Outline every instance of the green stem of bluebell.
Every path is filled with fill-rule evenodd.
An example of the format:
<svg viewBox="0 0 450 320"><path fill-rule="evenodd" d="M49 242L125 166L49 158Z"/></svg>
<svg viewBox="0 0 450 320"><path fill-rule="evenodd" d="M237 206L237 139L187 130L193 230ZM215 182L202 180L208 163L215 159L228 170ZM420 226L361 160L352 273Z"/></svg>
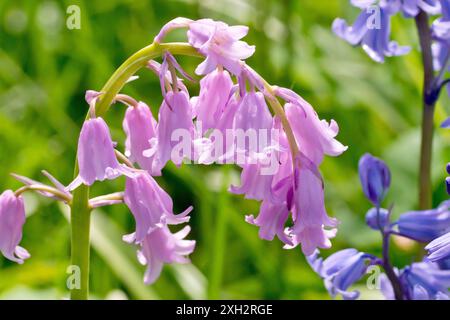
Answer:
<svg viewBox="0 0 450 320"><path fill-rule="evenodd" d="M213 238L213 243L212 245L210 267L211 265L208 289L208 299L221 299L221 288L223 279L224 263L226 255L226 242L228 222L228 213L227 208L229 208L228 197L229 177L229 168L225 167L223 177L222 187L218 196L217 209L216 208L217 213L215 216L215 230Z"/></svg>
<svg viewBox="0 0 450 320"><path fill-rule="evenodd" d="M76 300L83 300L88 299L89 291L89 267L90 245L90 217L91 209L89 205L89 186L82 185L73 192L73 198L71 206L71 264L76 267L79 272L80 281L75 282L79 287L70 288L70 298ZM138 51L125 61L115 72L107 82L101 91L103 93L96 105L96 116L103 116L108 110L117 95L131 76L132 76L140 69L146 66L148 61L160 56L167 50L175 55L202 56L192 47L186 43L168 43L164 44L152 44ZM75 178L78 174L78 167L75 165Z"/></svg>
<svg viewBox="0 0 450 320"><path fill-rule="evenodd" d="M434 95L435 75L434 77L433 60L431 46L432 41L431 36L431 32L427 14L421 10L415 19L418 32L420 45L422 53L422 59L424 71L423 90L423 107L422 116L421 141L419 175L419 209L424 210L432 207L432 193L431 170L433 135L434 128L433 124L436 99L429 99L429 97Z"/></svg>
<svg viewBox="0 0 450 320"><path fill-rule="evenodd" d="M71 265L76 268L75 270L80 273L73 275L75 276L79 276L79 281L75 281L74 286L70 288L70 296L72 300L87 300L89 291L89 276L90 242L90 216L91 210L89 206L89 187L83 185L73 191L73 199L71 207Z"/></svg>

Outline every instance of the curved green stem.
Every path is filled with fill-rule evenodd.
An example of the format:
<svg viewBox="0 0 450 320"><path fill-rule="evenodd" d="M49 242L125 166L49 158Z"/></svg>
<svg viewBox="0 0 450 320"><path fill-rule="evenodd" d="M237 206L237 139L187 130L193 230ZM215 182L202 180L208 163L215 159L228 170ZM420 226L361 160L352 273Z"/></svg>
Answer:
<svg viewBox="0 0 450 320"><path fill-rule="evenodd" d="M89 266L90 244L90 217L91 209L89 205L89 187L82 185L73 192L73 198L71 206L71 264L79 269L79 286L74 286L70 292L71 299L78 300L83 300L88 299L89 287ZM152 44L140 50L127 59L115 72L107 82L101 91L103 93L96 105L96 115L103 116L108 110L115 97L120 91L130 77L134 75L138 70L146 65L148 61L162 55L167 50L176 55L199 56L201 55L187 43L167 43L165 44ZM78 174L78 165L75 168L75 178Z"/></svg>
<svg viewBox="0 0 450 320"><path fill-rule="evenodd" d="M98 116L102 116L106 113L115 97L120 91L130 77L134 75L140 68L145 67L149 60L153 59L162 55L165 51L169 51L174 55L181 55L202 57L202 55L193 47L186 43L168 43L160 44L154 43L146 47L145 47L134 54L123 63L114 73L102 89L101 92L103 93L96 105L96 113Z"/></svg>

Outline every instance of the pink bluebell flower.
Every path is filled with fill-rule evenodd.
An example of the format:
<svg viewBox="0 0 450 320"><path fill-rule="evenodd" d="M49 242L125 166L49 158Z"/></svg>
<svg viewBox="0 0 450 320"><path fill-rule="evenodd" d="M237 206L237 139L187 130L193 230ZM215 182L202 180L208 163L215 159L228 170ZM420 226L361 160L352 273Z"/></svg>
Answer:
<svg viewBox="0 0 450 320"><path fill-rule="evenodd" d="M152 155L147 151L147 157L143 155L144 151L152 149L157 143L157 137L156 130L157 124L148 106L144 102L139 102L138 106L130 106L127 110L123 122L123 128L126 134L126 140L125 145L126 149L125 154L132 162L137 162L141 168L147 170L151 175L156 176L161 175L160 165L158 163L157 153L155 149Z"/></svg>
<svg viewBox="0 0 450 320"><path fill-rule="evenodd" d="M78 145L78 150L77 157L79 168L79 174L75 180L66 188L69 190L73 190L83 183L84 184L90 186L96 181L102 181L106 179L114 179L121 175L125 175L129 177L134 177L133 169L119 163L116 157L114 149L114 144L111 138L108 126L102 117L90 119L85 121L81 130Z"/></svg>
<svg viewBox="0 0 450 320"><path fill-rule="evenodd" d="M264 96L261 92L254 92L252 91L245 94L242 98L234 116L233 129L236 136L235 143L235 151L239 154L247 156L251 153L258 153L263 152L265 148L271 145L272 141L271 134L271 130L273 126L273 118L266 103ZM239 164L243 164L242 161L238 161Z"/></svg>
<svg viewBox="0 0 450 320"><path fill-rule="evenodd" d="M189 147L188 154L175 154L174 148L180 141L176 140L182 137L192 139L194 134L193 116L193 112L188 95L182 91L175 92L170 90L167 94L159 110L157 132L157 142L156 149L158 153L159 164L161 168L164 167L168 160L172 160L176 165L180 165L185 157L190 157L190 145ZM153 151L150 153L144 153L144 156L153 156ZM184 137L183 134L188 134L188 137ZM176 135L178 131L181 136Z"/></svg>
<svg viewBox="0 0 450 320"><path fill-rule="evenodd" d="M236 194L245 194L245 199L263 200L267 200L273 202L277 201L276 200L273 194L272 188L273 180L273 174L264 174L262 170L263 165L260 163L255 163L251 164L244 164L241 175L241 184L239 187L235 186L231 186L229 192Z"/></svg>
<svg viewBox="0 0 450 320"><path fill-rule="evenodd" d="M258 144L257 146L251 146L243 148L238 142L236 149L238 160L243 161L245 163L237 162L242 167L241 180L241 187L231 186L230 191L236 194L244 194L247 199L264 200L274 203L286 201L284 196L280 197L275 195L274 186L279 180L284 171L279 172L282 162L287 160L285 155L290 153L285 137L282 137L281 128L278 118L273 118L273 125L270 130L263 128L256 129L252 128L248 128L244 131L250 130L254 130L255 134L253 137ZM263 121L271 121L271 115L269 113L263 116ZM252 126L257 125L258 121L251 124L252 120L247 122ZM255 110L258 110L258 105L254 105ZM292 162L289 162L290 168L292 168ZM243 111L245 115L250 112Z"/></svg>
<svg viewBox="0 0 450 320"><path fill-rule="evenodd" d="M220 64L235 75L239 75L241 71L242 61L254 54L255 46L250 46L245 42L239 40L248 34L248 26L230 26L220 21L216 21L209 19L200 19L189 23L189 29L187 34L189 43L201 53L206 56L206 60L201 63L197 68L195 72L200 75L208 74L212 71Z"/></svg>
<svg viewBox="0 0 450 320"><path fill-rule="evenodd" d="M301 243L302 252L307 256L312 254L318 248L331 248L331 243L329 239L334 237L337 231L335 227L338 225L338 221L328 216L325 208L324 199L324 188L322 178L316 166L308 159L300 154L295 160L293 207L293 218L294 224L289 231L292 237L294 246L284 246L289 249Z"/></svg>
<svg viewBox="0 0 450 320"><path fill-rule="evenodd" d="M229 101L233 85L232 79L227 71L216 69L200 80L200 91L199 96L194 105L194 110L198 123L200 120L203 130L206 130L216 127Z"/></svg>
<svg viewBox="0 0 450 320"><path fill-rule="evenodd" d="M317 114L312 107L307 102L303 101L301 105L299 104L287 103L285 106L286 115L290 123L300 149L305 156L311 160L314 164L318 165L322 162L324 155L337 156L344 152L348 148L335 139L335 138L339 130L337 123L333 120L329 123L324 120L320 120Z"/></svg>
<svg viewBox="0 0 450 320"><path fill-rule="evenodd" d="M194 21L183 17L178 17L168 22L161 30L154 40L156 43L160 43L169 32L178 28L188 28L187 36L190 44L207 58L197 67L195 72L200 75L204 75L210 73L219 65L224 67L234 74L239 75L242 70L242 61L253 55L255 48L240 40L248 34L248 26L230 26L220 21L215 21L211 19L202 19Z"/></svg>
<svg viewBox="0 0 450 320"><path fill-rule="evenodd" d="M259 214L256 218L252 215L246 215L246 222L255 225L259 227L259 238L270 241L276 236L283 242L288 245L293 245L290 237L286 230L286 223L289 217L289 210L286 202L278 203L273 203L269 200L264 200L261 205Z"/></svg>
<svg viewBox="0 0 450 320"><path fill-rule="evenodd" d="M22 229L26 219L24 201L22 196L16 196L12 190L5 190L0 196L0 250L4 257L12 261L22 264L24 260L30 257L30 255L26 249L22 248L19 244L22 239Z"/></svg>
<svg viewBox="0 0 450 320"><path fill-rule="evenodd" d="M173 234L167 226L163 226L146 235L142 242L140 250L138 252L138 259L143 264L148 266L144 278L144 282L149 285L155 282L160 275L164 264L180 263L182 264L190 262L186 256L191 254L195 247L195 241L184 239L190 231L190 227L188 226L184 227L181 231Z"/></svg>
<svg viewBox="0 0 450 320"><path fill-rule="evenodd" d="M124 200L135 218L136 224L136 230L135 234L128 237L139 243L142 242L147 234L158 228L162 228L165 224L179 224L189 221L189 214L193 207L188 207L185 211L177 215L173 214L173 202L170 196L161 188L150 174L145 173L139 173L136 177L127 179L125 189Z"/></svg>

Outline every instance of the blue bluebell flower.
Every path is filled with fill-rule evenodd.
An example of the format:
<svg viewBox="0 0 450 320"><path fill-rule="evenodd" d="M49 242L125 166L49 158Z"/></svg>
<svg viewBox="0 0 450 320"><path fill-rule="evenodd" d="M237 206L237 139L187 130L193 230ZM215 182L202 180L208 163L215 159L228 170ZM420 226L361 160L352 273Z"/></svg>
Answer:
<svg viewBox="0 0 450 320"><path fill-rule="evenodd" d="M366 274L367 268L371 262L375 261L375 257L366 253L360 252L355 249L344 249L333 254L324 260L319 256L319 252L317 251L312 255L306 258L315 272L319 274L324 280L325 286L331 296L336 297L339 293L346 300L353 300L359 298L359 290L347 291L353 284L359 280Z"/></svg>
<svg viewBox="0 0 450 320"><path fill-rule="evenodd" d="M395 6L388 1L384 1L379 6L376 1L358 0L353 0L351 4L362 9L360 14L353 25L350 27L344 19L338 18L334 20L332 27L333 32L338 36L353 45L360 45L367 54L376 62L384 62L384 56L397 56L406 54L410 51L410 47L404 46L399 46L397 42L389 40L390 36L390 19L392 14L396 12Z"/></svg>
<svg viewBox="0 0 450 320"><path fill-rule="evenodd" d="M398 275L404 292L405 298L409 300L446 300L450 298L448 290L450 286L450 270L441 270L437 264L429 261L424 261L422 262L414 263L400 271L395 269L396 274ZM394 292L390 282L385 274L381 274L379 279L380 281L380 289L384 297L388 300L395 300Z"/></svg>
<svg viewBox="0 0 450 320"><path fill-rule="evenodd" d="M406 295L413 300L437 300L448 299L450 298L448 290L450 286L450 270L441 270L437 264L429 261L422 261L424 262L414 263L403 270L400 279L406 291Z"/></svg>
<svg viewBox="0 0 450 320"><path fill-rule="evenodd" d="M429 243L425 248L428 252L429 254L428 259L435 262L450 259L450 232L447 233Z"/></svg>
<svg viewBox="0 0 450 320"><path fill-rule="evenodd" d="M390 184L391 177L389 169L386 164L382 160L375 157L368 153L366 153L360 158L359 163L359 175L363 190L367 198L371 201L374 206L379 207L387 192L389 188Z"/></svg>
<svg viewBox="0 0 450 320"><path fill-rule="evenodd" d="M407 212L401 215L397 223L400 234L407 237L418 241L427 242L431 241L450 231L450 200L442 202L436 209L434 209L419 211L413 211Z"/></svg>

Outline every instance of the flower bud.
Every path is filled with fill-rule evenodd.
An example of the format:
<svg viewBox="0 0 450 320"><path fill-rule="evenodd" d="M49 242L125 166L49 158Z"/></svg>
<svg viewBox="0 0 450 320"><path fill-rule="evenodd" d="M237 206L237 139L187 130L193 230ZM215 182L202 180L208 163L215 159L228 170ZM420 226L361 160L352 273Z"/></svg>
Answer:
<svg viewBox="0 0 450 320"><path fill-rule="evenodd" d="M373 205L379 207L385 196L389 188L390 184L390 171L385 162L367 153L360 158L359 165L359 174L364 194Z"/></svg>
<svg viewBox="0 0 450 320"><path fill-rule="evenodd" d="M381 207L378 211L377 208L372 208L367 211L365 219L366 219L366 224L371 228L375 230L379 230L384 228L385 227L389 224L389 211Z"/></svg>

